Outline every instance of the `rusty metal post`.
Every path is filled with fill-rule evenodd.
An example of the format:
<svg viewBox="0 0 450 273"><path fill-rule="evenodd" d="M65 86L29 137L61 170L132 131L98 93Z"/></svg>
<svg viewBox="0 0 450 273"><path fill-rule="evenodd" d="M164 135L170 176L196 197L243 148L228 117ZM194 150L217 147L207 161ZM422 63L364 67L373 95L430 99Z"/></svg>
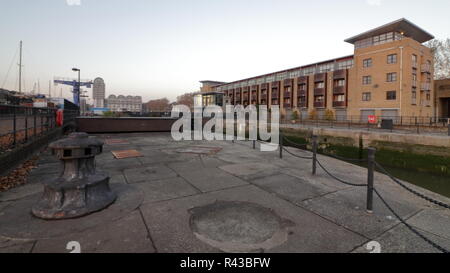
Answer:
<svg viewBox="0 0 450 273"><path fill-rule="evenodd" d="M318 142L318 138L315 134L312 138L312 148L313 152L312 169L312 174L315 175L316 175L317 165L317 154Z"/></svg>
<svg viewBox="0 0 450 273"><path fill-rule="evenodd" d="M374 181L375 159L376 148L368 148L368 176L367 197L367 212L372 213L373 211L373 201Z"/></svg>

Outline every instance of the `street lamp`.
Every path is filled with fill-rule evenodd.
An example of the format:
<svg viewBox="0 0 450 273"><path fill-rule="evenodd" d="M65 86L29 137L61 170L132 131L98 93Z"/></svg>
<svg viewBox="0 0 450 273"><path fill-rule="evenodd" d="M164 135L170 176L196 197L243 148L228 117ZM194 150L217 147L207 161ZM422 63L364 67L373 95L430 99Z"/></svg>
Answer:
<svg viewBox="0 0 450 273"><path fill-rule="evenodd" d="M81 85L80 72L81 70L77 68L72 68L72 71L77 72L78 72L78 84L74 90L76 98L75 105L76 103L79 107L80 105L80 101Z"/></svg>

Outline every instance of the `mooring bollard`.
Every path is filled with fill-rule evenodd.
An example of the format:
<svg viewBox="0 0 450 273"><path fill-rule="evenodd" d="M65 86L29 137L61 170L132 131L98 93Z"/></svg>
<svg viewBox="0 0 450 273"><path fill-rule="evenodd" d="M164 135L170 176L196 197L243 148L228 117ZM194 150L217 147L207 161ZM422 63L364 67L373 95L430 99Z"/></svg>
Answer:
<svg viewBox="0 0 450 273"><path fill-rule="evenodd" d="M313 137L312 135L312 148L313 152L312 169L312 174L315 175L316 175L317 159L317 155L318 141L318 137L314 135Z"/></svg>
<svg viewBox="0 0 450 273"><path fill-rule="evenodd" d="M256 147L256 140L253 140L253 148L255 151Z"/></svg>
<svg viewBox="0 0 450 273"><path fill-rule="evenodd" d="M283 135L280 131L279 149L280 155L280 159L284 158L283 157L283 144L284 146L283 139Z"/></svg>
<svg viewBox="0 0 450 273"><path fill-rule="evenodd" d="M450 136L450 120L449 118L448 131L448 136Z"/></svg>
<svg viewBox="0 0 450 273"><path fill-rule="evenodd" d="M109 183L109 178L107 174L96 170L95 161L95 156L101 154L103 150L103 141L96 138L91 138L85 133L73 133L68 138L62 139L53 143L49 146L58 159L64 164L62 172L56 179L49 181L45 181L43 195L36 205L32 208L32 212L36 217L48 220L77 218L106 208L116 200L116 195L110 190Z"/></svg>
<svg viewBox="0 0 450 273"><path fill-rule="evenodd" d="M374 148L368 148L368 173L367 194L367 211L370 213L374 212L373 211L373 201L374 181L375 157L376 149Z"/></svg>

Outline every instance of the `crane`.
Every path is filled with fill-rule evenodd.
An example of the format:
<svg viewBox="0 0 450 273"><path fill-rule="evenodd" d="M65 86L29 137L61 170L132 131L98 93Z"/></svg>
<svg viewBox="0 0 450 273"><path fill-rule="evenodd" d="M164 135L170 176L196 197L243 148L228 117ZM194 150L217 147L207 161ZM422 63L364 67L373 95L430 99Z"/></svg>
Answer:
<svg viewBox="0 0 450 273"><path fill-rule="evenodd" d="M78 81L77 79L66 78L60 77L55 77L54 80L54 85L56 86L59 84L71 86L73 87L73 92L72 90L74 103L75 104L80 107L80 97L82 97L80 93L81 93L81 87L91 88L93 84L92 80L82 80Z"/></svg>

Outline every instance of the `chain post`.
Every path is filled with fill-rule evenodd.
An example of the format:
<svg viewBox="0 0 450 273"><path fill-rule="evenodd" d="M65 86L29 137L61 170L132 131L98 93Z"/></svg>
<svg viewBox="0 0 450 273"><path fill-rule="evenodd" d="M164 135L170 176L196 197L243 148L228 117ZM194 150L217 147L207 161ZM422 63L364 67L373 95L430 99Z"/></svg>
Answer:
<svg viewBox="0 0 450 273"><path fill-rule="evenodd" d="M317 165L317 155L318 141L318 137L315 135L313 135L312 138L312 148L313 152L312 169L312 174L315 175L316 175Z"/></svg>
<svg viewBox="0 0 450 273"><path fill-rule="evenodd" d="M255 151L256 147L256 140L253 140L253 148Z"/></svg>
<svg viewBox="0 0 450 273"><path fill-rule="evenodd" d="M373 211L373 201L374 183L374 179L375 161L375 157L376 149L374 148L368 148L368 171L367 200L367 212L372 213Z"/></svg>

